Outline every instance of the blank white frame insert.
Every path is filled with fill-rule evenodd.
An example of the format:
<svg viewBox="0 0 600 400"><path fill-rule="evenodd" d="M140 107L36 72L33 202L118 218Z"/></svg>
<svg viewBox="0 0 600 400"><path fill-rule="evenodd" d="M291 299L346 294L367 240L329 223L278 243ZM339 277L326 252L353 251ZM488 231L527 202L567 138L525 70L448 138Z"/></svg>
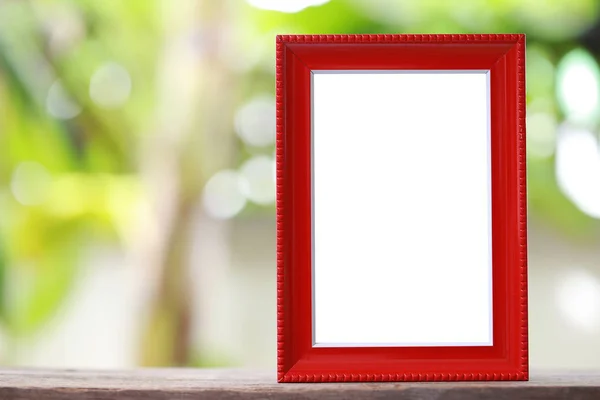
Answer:
<svg viewBox="0 0 600 400"><path fill-rule="evenodd" d="M320 347L385 346L492 346L492 284L490 106L489 71L421 71L312 71L312 146L313 346Z"/></svg>

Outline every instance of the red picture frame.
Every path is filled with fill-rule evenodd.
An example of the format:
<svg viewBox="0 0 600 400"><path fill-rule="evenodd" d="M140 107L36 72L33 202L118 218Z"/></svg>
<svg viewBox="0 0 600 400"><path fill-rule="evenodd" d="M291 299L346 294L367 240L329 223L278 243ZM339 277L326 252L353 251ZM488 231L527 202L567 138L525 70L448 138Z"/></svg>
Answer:
<svg viewBox="0 0 600 400"><path fill-rule="evenodd" d="M284 35L276 37L277 171L277 378L279 382L406 381L506 380L528 380L527 253L525 119L525 34L440 35ZM493 345L486 347L312 347L311 246L311 70L323 70L490 70L491 160L492 275Z"/></svg>

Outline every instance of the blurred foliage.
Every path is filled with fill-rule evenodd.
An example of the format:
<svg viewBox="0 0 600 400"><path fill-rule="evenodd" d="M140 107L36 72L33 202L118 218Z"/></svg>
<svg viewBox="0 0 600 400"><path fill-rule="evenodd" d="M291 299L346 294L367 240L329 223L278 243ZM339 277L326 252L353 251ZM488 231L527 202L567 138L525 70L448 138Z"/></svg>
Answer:
<svg viewBox="0 0 600 400"><path fill-rule="evenodd" d="M597 53L590 54L580 45L585 40L593 50L599 38L590 33L598 23L598 2L594 0L395 1L391 0L334 0L291 14L252 6L279 7L278 1L204 0L178 1L0 0L0 311L5 330L14 337L37 333L64 301L76 279L85 245L95 241L111 241L124 248L130 245L131 228L140 222L137 210L146 208L150 194L144 183L142 154L157 146L179 162L176 170L186 198L177 203L175 212L188 217L190 204L199 201L199 192L188 187L202 187L217 170L226 167L236 169L254 156L273 156L273 142L258 147L234 140L233 158L226 155L221 142L210 137L235 130L233 110L223 109L219 115L201 114L202 123L184 113L170 110L167 127L182 127L184 139L180 148L152 139L167 105L175 100L165 95L165 64L172 55L183 51L181 74L211 74L195 99L188 104L191 110L206 110L200 101L241 106L257 96L274 95L274 34L295 33L319 34L338 33L484 33L523 32L528 34L527 77L529 110L541 115L528 143L530 214L577 239L589 238L598 221L582 211L561 189L555 174L555 147L558 126L569 117L569 107L560 89L563 57L574 48L597 69ZM177 347L185 315L173 311L183 300L169 302L162 298L155 306L157 318L148 323L149 334L141 343L148 364L178 362L164 348ZM131 92L122 92L127 84L117 74L100 83L97 90L109 98L96 99L90 83L101 69L115 72L109 63L117 63L131 78ZM248 201L244 213L274 213L267 197L254 196L261 201ZM163 292L173 297L186 274L174 273L179 281L169 282ZM598 101L591 117L585 128L598 132ZM211 357L193 356L186 363L214 365ZM198 71L194 55L209 58ZM203 146L206 159L199 163L196 145ZM203 13L209 16L187 21L186 14ZM192 79L193 75L167 76L177 84L177 79ZM164 263L180 263L180 257L167 256ZM246 198L231 205L244 210ZM212 76L222 70L221 78Z"/></svg>
<svg viewBox="0 0 600 400"><path fill-rule="evenodd" d="M123 226L131 222L130 216L140 194L138 178L134 174L135 140L148 125L148 115L151 111L152 85L138 85L124 108L104 109L95 105L88 94L89 81L96 68L107 60L117 60L141 81L152 81L157 47L156 4L149 2L123 2L25 1L2 1L0 5L0 175L0 229L2 241L3 312L7 330L12 335L28 335L36 332L60 306L76 277L83 244L95 240L121 240ZM51 99L48 90L59 81L70 101L83 111L72 118L58 118L50 113L50 101L60 102L65 99Z"/></svg>

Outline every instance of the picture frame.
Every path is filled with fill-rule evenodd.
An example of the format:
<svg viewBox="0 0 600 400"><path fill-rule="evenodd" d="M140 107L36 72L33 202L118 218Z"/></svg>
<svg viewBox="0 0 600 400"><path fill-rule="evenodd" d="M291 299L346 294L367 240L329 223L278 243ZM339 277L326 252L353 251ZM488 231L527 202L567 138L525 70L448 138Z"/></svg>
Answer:
<svg viewBox="0 0 600 400"><path fill-rule="evenodd" d="M276 37L276 80L277 132L276 144L277 218L277 382L528 380L527 241L527 215L525 134L525 34L438 35L281 35Z"/></svg>

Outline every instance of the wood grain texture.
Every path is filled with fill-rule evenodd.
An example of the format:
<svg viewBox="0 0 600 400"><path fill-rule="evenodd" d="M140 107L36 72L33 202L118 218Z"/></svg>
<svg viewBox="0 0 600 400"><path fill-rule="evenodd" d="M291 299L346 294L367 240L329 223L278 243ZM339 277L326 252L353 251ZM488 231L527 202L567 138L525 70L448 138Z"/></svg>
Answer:
<svg viewBox="0 0 600 400"><path fill-rule="evenodd" d="M123 400L128 399L196 399L200 398L227 399L247 398L252 399L354 399L372 398L379 399L517 399L521 398L534 399L600 399L600 373L560 373L554 372L532 373L529 382L458 382L352 383L276 384L276 373L268 371L261 372L245 370L148 369L129 371L32 370L0 370L0 399L72 400L105 399Z"/></svg>

